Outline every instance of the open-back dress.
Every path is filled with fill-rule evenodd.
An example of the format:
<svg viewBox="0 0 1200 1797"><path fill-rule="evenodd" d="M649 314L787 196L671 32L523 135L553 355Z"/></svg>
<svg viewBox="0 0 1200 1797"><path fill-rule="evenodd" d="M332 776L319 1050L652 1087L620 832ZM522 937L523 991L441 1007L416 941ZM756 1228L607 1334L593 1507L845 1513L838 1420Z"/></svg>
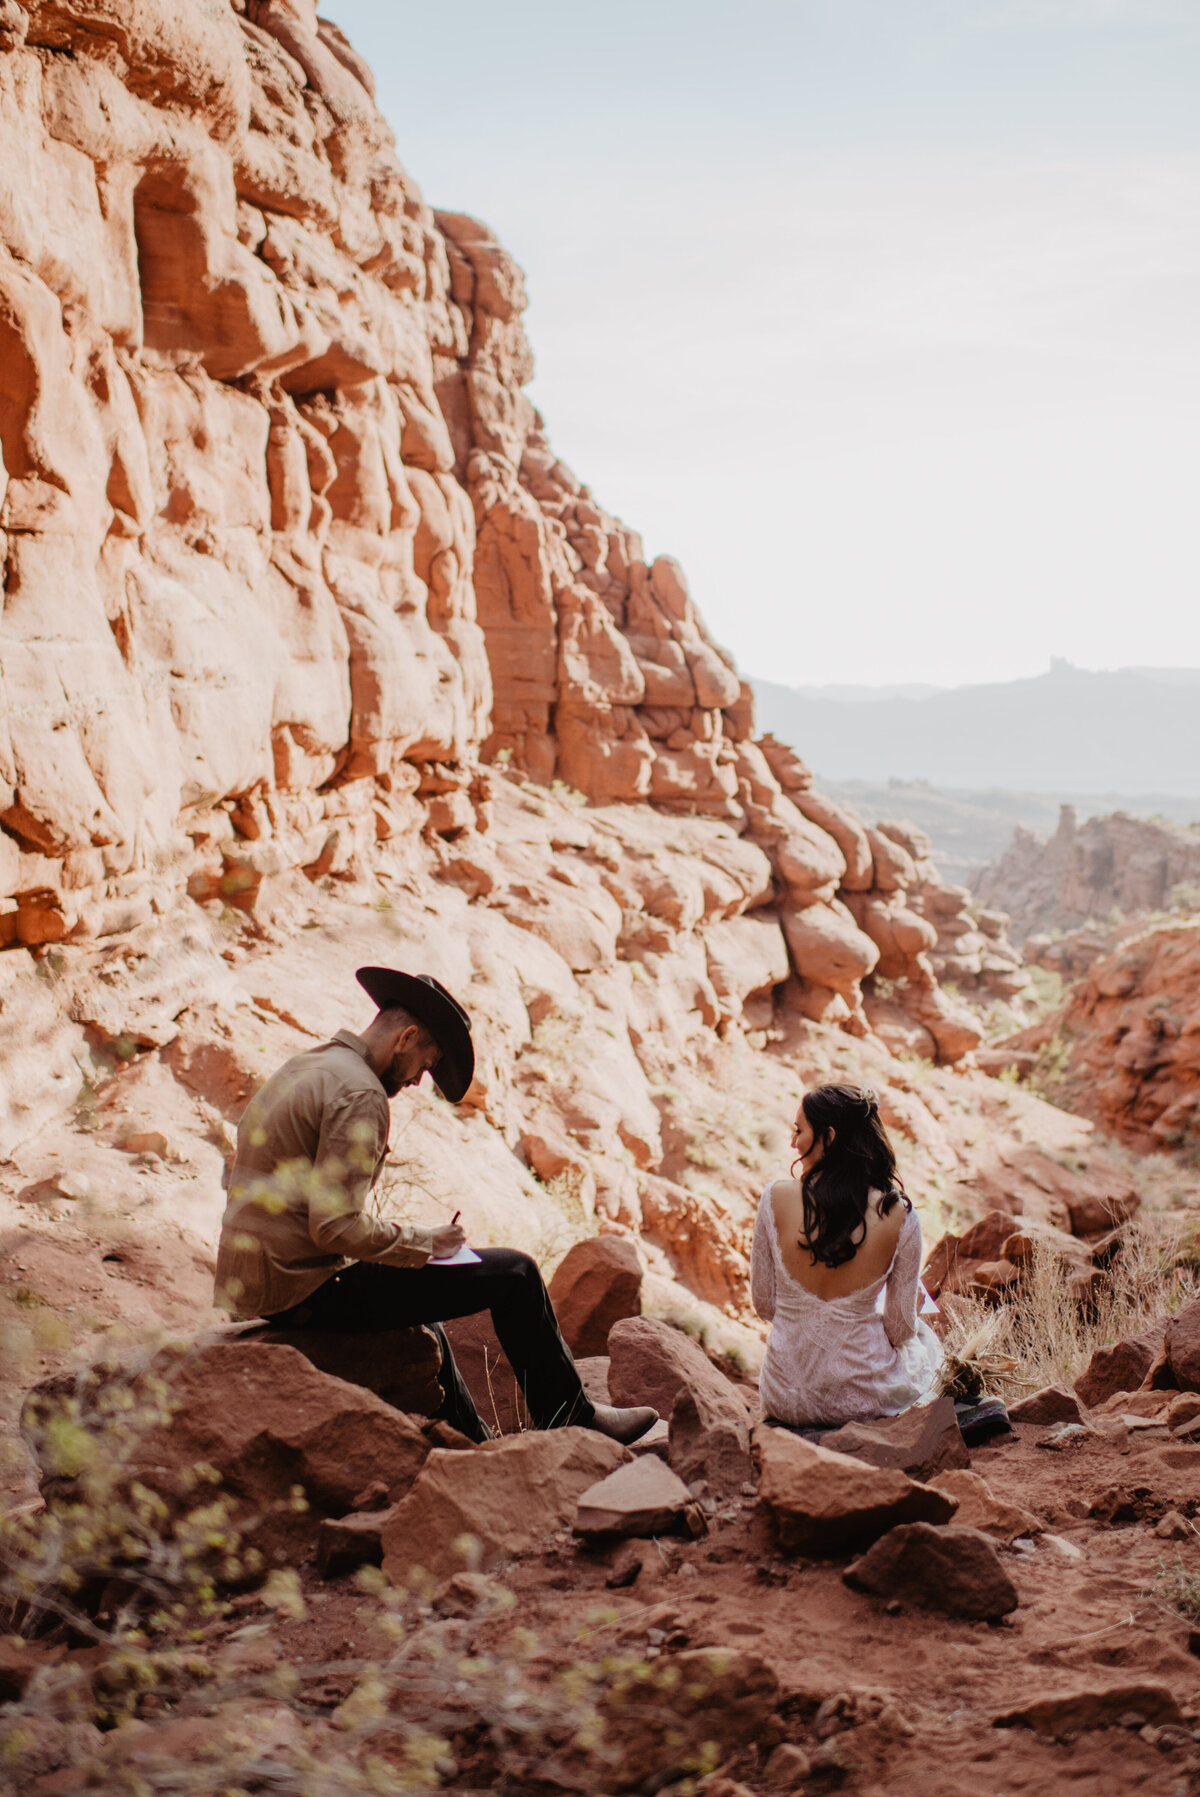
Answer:
<svg viewBox="0 0 1200 1797"><path fill-rule="evenodd" d="M823 1299L805 1289L787 1271L783 1263L769 1184L759 1200L751 1257L751 1296L757 1313L772 1324L760 1376L760 1392L764 1415L792 1425L832 1424L896 1414L932 1393L942 1361L941 1343L919 1313L923 1294L920 1282L922 1243L920 1225L914 1210L906 1215L891 1263L884 1274L867 1285L840 1297Z"/></svg>

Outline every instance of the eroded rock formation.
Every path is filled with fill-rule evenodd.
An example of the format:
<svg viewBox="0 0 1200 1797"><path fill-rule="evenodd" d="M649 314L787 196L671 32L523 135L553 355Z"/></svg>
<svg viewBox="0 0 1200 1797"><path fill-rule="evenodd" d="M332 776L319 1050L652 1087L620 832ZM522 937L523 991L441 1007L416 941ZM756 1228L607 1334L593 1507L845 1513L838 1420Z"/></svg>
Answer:
<svg viewBox="0 0 1200 1797"><path fill-rule="evenodd" d="M1197 1129L1197 1103L1200 1091L1200 920L1190 918L1132 933L1111 952L1097 958L1069 994L1064 1005L1038 1025L1009 1038L1005 1046L1032 1053L1051 1074L1063 1103L1090 1117L1139 1151L1180 1150L1194 1161L1200 1141Z"/></svg>
<svg viewBox="0 0 1200 1797"><path fill-rule="evenodd" d="M837 1075L874 1080L914 1181L952 1182L951 1221L1002 1180L1007 1203L1049 1178L1050 1151L1021 1148L1022 1119L1048 1108L956 1069L980 1037L964 996L1004 993L1019 976L1000 921L939 880L919 831L862 821L821 795L794 750L755 735L749 691L705 628L677 562L654 560L556 458L523 388L531 372L521 273L484 225L430 210L398 161L362 60L308 0L147 0L125 17L104 0L7 0L0 26L0 557L0 945L0 1064L0 1204L49 1309L77 1284L88 1315L201 1314L231 1126L271 1065L342 1024L361 1025L353 966L380 959L425 967L470 1000L479 1076L461 1108L414 1099L383 1200L426 1222L460 1207L476 1241L519 1241L548 1262L598 1228L635 1243L652 1311L745 1329L747 1224L764 1177L785 1162L787 1130L802 1084ZM1039 1139L1073 1143L1079 1126L1047 1114Z"/></svg>
<svg viewBox="0 0 1200 1797"><path fill-rule="evenodd" d="M1047 841L1028 830L1018 827L1006 852L977 876L973 886L978 901L1010 914L1019 939L1034 931L1070 929L1090 923L1102 924L1115 913L1138 917L1179 904L1194 907L1200 903L1200 828L1172 825L1162 820L1137 818L1120 812L1079 822L1074 806L1063 805L1056 833Z"/></svg>
<svg viewBox="0 0 1200 1797"><path fill-rule="evenodd" d="M978 1040L970 1018L937 990L938 954L957 978L984 944L955 889L942 888L911 831L871 831L819 794L791 752L754 743L750 692L707 632L676 561L646 563L640 541L557 460L523 388L531 373L521 272L482 224L431 212L397 161L364 64L309 0L145 4L123 25L102 5L37 3L13 11L0 70L0 127L18 152L0 200L0 415L5 573L0 736L0 940L26 947L106 938L189 895L252 907L263 876L301 867L314 877L362 874L381 858L377 844L425 836L439 870L483 896L497 884L488 852L488 762L508 762L544 786L557 779L599 805L641 803L729 823L695 838L696 882L686 894L614 869L604 900L578 906L576 960L595 965L617 944L648 953L658 925L720 924L701 974L710 1024L797 974L803 1014L866 1029L860 982L874 970L896 982L911 1047L953 1062Z"/></svg>

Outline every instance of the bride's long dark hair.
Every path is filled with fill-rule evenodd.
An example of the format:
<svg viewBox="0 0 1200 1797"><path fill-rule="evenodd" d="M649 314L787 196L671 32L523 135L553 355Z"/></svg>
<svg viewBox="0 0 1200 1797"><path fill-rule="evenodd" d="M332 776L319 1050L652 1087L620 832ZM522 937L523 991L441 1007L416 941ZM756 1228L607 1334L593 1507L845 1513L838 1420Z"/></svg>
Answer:
<svg viewBox="0 0 1200 1797"><path fill-rule="evenodd" d="M872 1190L882 1193L881 1212L886 1215L901 1200L910 1211L912 1206L897 1172L895 1156L880 1118L878 1101L873 1092L849 1085L831 1084L808 1090L801 1102L802 1113L823 1149L821 1161L804 1173L801 1183L805 1239L802 1245L812 1253L813 1262L835 1268L850 1260L865 1239L868 1198Z"/></svg>

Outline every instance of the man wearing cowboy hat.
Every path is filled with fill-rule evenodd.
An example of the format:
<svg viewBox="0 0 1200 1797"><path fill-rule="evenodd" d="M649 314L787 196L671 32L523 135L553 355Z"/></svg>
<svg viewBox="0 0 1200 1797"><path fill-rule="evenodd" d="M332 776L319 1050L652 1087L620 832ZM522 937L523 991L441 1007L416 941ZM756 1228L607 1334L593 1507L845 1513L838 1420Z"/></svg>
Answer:
<svg viewBox="0 0 1200 1797"><path fill-rule="evenodd" d="M389 1099L429 1074L450 1103L461 1102L473 1078L474 1054L468 1014L433 977L365 966L355 976L379 1009L362 1036L341 1029L331 1040L287 1061L252 1099L240 1121L215 1274L217 1304L237 1317L263 1317L295 1327L348 1333L430 1324L442 1345L443 1417L476 1441L488 1436L440 1326L446 1319L490 1310L498 1338L520 1382L531 1417L539 1428L578 1423L624 1442L636 1440L658 1419L655 1410L594 1405L586 1397L535 1261L508 1248L483 1249L473 1264L439 1265L466 1241L457 1222L431 1231L366 1215L365 1202L388 1152Z"/></svg>

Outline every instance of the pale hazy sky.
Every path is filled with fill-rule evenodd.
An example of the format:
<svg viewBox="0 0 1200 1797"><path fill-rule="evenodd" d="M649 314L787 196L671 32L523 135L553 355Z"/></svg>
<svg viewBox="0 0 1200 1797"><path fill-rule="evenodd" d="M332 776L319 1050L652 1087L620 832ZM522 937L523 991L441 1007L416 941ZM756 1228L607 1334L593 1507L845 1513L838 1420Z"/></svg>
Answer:
<svg viewBox="0 0 1200 1797"><path fill-rule="evenodd" d="M1053 653L1091 667L1200 663L1200 0L611 0L601 9L519 0L412 5L395 0L323 0L373 66L401 156L433 205L487 219L527 271L536 377L531 390L562 458L658 552L678 555L709 623L747 671L787 682L971 682L1040 673Z"/></svg>

